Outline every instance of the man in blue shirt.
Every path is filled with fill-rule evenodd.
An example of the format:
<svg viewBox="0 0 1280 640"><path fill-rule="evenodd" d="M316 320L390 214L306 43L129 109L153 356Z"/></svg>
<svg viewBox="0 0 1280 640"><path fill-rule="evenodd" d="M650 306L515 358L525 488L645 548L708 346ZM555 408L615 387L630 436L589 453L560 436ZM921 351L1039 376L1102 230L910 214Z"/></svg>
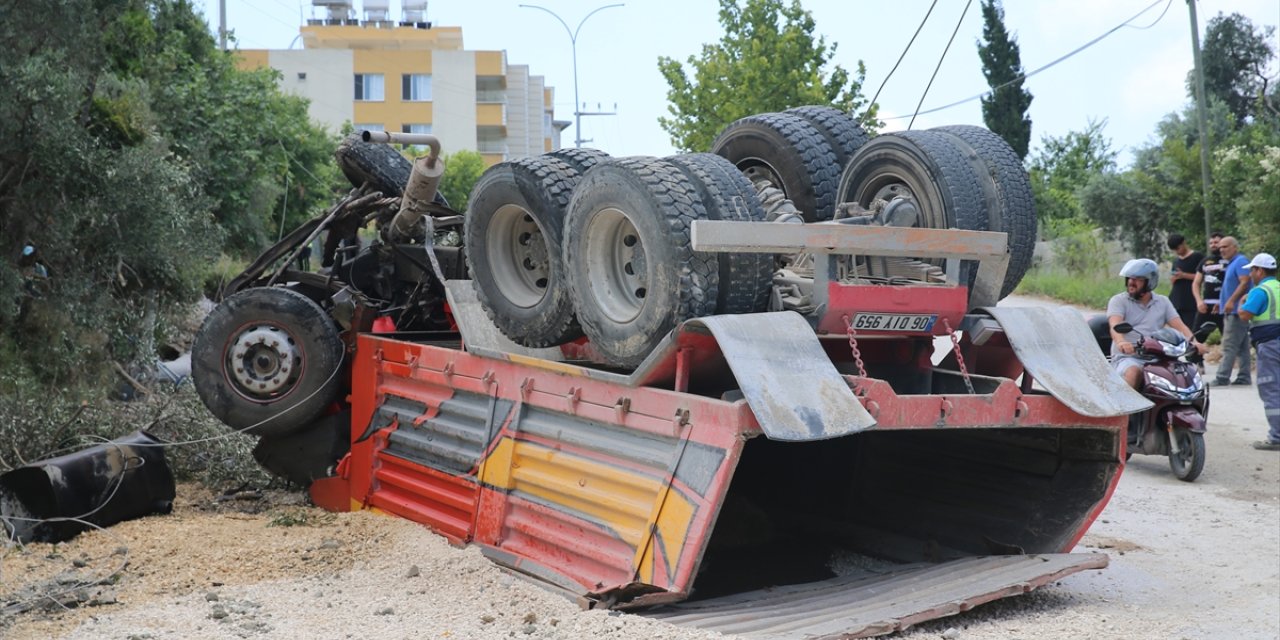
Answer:
<svg viewBox="0 0 1280 640"><path fill-rule="evenodd" d="M1248 265L1250 278L1254 286L1239 310L1239 316L1249 323L1250 338L1258 352L1258 387L1269 429L1267 439L1252 444L1256 449L1280 451L1280 282L1276 281L1277 263L1275 257L1266 253L1258 253Z"/></svg>
<svg viewBox="0 0 1280 640"><path fill-rule="evenodd" d="M1250 287L1248 271L1248 260L1240 254L1238 242L1234 237L1226 236L1218 244L1226 267L1224 271L1220 305L1223 321L1221 346L1223 355L1213 386L1224 386L1228 384L1251 385L1251 355L1248 345L1248 324L1237 315L1238 307ZM1239 367L1235 382L1229 382L1233 367L1238 361Z"/></svg>

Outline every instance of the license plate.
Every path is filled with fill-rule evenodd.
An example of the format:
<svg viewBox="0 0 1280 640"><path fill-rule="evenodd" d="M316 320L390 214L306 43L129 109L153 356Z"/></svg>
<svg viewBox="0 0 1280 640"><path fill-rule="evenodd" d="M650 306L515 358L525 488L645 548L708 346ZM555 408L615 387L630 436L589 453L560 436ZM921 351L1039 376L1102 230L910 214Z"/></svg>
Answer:
<svg viewBox="0 0 1280 640"><path fill-rule="evenodd" d="M930 333L937 319L937 315L913 314L859 313L854 316L853 323L853 329L858 330Z"/></svg>

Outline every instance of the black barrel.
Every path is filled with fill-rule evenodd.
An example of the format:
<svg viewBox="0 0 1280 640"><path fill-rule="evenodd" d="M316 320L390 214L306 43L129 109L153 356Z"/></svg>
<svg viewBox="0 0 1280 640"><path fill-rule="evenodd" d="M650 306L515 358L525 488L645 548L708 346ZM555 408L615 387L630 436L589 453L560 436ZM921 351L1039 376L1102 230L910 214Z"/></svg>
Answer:
<svg viewBox="0 0 1280 640"><path fill-rule="evenodd" d="M95 525L105 527L122 521L147 515L170 513L175 495L175 482L160 441L146 432L140 431L124 437L70 454L36 462L0 475L0 512L11 531L5 531L21 542L61 542L72 538Z"/></svg>

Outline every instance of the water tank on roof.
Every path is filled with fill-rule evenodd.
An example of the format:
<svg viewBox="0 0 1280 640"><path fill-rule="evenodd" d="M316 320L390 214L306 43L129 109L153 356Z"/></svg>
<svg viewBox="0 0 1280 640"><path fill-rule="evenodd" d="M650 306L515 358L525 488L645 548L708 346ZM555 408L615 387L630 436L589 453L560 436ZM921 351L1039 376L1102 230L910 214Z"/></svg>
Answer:
<svg viewBox="0 0 1280 640"><path fill-rule="evenodd" d="M389 16L390 0L363 0L364 19L368 22L384 22L389 20Z"/></svg>
<svg viewBox="0 0 1280 640"><path fill-rule="evenodd" d="M336 23L340 24L351 18L352 8L352 4L351 0L312 0L313 8L319 8L327 11L326 19L332 23Z"/></svg>
<svg viewBox="0 0 1280 640"><path fill-rule="evenodd" d="M401 19L401 23L422 23L427 22L426 16L428 3L427 0L403 0L402 5L403 15Z"/></svg>

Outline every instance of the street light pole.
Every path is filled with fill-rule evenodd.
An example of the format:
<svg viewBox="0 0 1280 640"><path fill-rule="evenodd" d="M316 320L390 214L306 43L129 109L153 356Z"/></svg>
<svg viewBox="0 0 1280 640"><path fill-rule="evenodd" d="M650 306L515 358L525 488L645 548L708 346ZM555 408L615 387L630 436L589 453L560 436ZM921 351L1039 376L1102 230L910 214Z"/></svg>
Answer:
<svg viewBox="0 0 1280 640"><path fill-rule="evenodd" d="M548 13L560 22L565 29L571 40L571 46L573 62L575 106L574 112L575 120L575 147L581 148L583 141L581 127L581 116L585 114L582 112L578 89L578 79L576 45L577 36L584 23L593 15L608 8L623 7L624 3L599 6L586 15L578 24L576 29L571 29L561 17L553 11L542 6L527 4L520 4L519 7L536 9Z"/></svg>

